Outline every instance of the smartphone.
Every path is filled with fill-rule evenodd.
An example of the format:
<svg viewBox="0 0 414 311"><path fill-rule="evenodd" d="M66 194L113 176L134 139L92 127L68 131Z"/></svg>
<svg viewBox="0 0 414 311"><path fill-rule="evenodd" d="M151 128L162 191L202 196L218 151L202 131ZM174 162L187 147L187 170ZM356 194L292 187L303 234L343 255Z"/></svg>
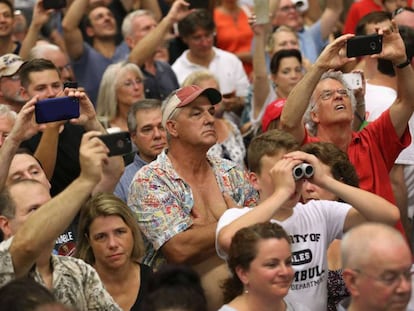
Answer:
<svg viewBox="0 0 414 311"><path fill-rule="evenodd" d="M74 88L74 89L78 88L78 83L75 81L68 81L64 82L64 88Z"/></svg>
<svg viewBox="0 0 414 311"><path fill-rule="evenodd" d="M346 53L348 58L381 53L382 49L382 35L375 34L366 35L356 36L349 39L346 43Z"/></svg>
<svg viewBox="0 0 414 311"><path fill-rule="evenodd" d="M66 0L43 0L43 8L47 10L48 9L61 9L66 7Z"/></svg>
<svg viewBox="0 0 414 311"><path fill-rule="evenodd" d="M102 140L108 148L110 150L109 155L110 156L124 155L130 153L132 150L132 145L130 136L129 132L114 132L116 133L107 134L98 136L98 138Z"/></svg>
<svg viewBox="0 0 414 311"><path fill-rule="evenodd" d="M362 88L362 77L360 73L346 73L342 75L342 76L344 80L347 84L351 90Z"/></svg>
<svg viewBox="0 0 414 311"><path fill-rule="evenodd" d="M254 0L254 12L256 16L256 23L259 24L265 24L269 23L269 0Z"/></svg>
<svg viewBox="0 0 414 311"><path fill-rule="evenodd" d="M55 98L50 98L38 101L35 105L35 118L37 123L45 123L63 120L68 120L74 118L78 118L80 114L79 99L75 97L59 97Z"/></svg>

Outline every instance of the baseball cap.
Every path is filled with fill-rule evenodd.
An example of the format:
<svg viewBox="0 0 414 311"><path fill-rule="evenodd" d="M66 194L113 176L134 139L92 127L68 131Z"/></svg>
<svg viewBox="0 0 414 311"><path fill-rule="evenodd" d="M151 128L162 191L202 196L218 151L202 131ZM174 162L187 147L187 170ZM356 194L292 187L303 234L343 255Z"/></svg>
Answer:
<svg viewBox="0 0 414 311"><path fill-rule="evenodd" d="M221 102L222 98L221 93L217 90L213 88L202 88L196 85L191 85L180 88L176 91L169 97L163 105L162 114L162 125L165 126L167 120L169 120L176 108L184 107L192 102L201 95L205 95L213 105Z"/></svg>
<svg viewBox="0 0 414 311"><path fill-rule="evenodd" d="M266 108L264 114L262 118L262 132L266 132L271 122L280 118L286 99L282 98L284 99L278 99L270 103Z"/></svg>
<svg viewBox="0 0 414 311"><path fill-rule="evenodd" d="M0 77L5 77L12 76L17 73L17 72L20 68L25 62L23 61L21 57L15 54L10 53L4 55L0 57Z"/></svg>

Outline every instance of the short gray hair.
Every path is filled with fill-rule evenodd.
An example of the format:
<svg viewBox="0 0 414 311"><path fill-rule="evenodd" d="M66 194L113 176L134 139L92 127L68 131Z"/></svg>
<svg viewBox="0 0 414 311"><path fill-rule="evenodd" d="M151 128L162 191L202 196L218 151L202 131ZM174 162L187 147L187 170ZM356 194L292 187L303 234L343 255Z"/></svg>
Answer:
<svg viewBox="0 0 414 311"><path fill-rule="evenodd" d="M9 106L4 104L0 104L0 116L4 116L10 119L11 120L15 121L17 116L17 113L12 110L11 110Z"/></svg>
<svg viewBox="0 0 414 311"><path fill-rule="evenodd" d="M153 17L155 21L156 19L155 15L151 11L143 9L139 9L129 13L124 19L121 28L122 34L124 38L128 37L129 36L133 33L132 26L133 21L136 17L143 16L148 16Z"/></svg>
<svg viewBox="0 0 414 311"><path fill-rule="evenodd" d="M128 129L131 133L136 131L137 127L136 117L135 117L137 112L141 110L150 109L161 109L162 102L160 100L156 99L142 99L144 100L140 100L132 105L128 113L127 120Z"/></svg>

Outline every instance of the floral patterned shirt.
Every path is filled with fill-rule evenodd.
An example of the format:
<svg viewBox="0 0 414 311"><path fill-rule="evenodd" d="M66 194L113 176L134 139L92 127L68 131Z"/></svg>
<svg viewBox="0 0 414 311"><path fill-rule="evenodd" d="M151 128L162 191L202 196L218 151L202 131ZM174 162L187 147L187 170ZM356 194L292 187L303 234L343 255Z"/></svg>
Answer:
<svg viewBox="0 0 414 311"><path fill-rule="evenodd" d="M146 239L146 252L144 263L155 268L162 264L165 260L160 250L164 243L177 234L187 230L192 224L191 211L194 204L194 200L190 186L180 177L174 169L164 150L154 161L140 169L135 176L131 184L128 200L128 205L135 214L141 229ZM258 194L249 182L247 176L247 172L236 163L220 158L207 156L216 177L217 183L222 193L228 193L239 206L256 206L258 199Z"/></svg>
<svg viewBox="0 0 414 311"><path fill-rule="evenodd" d="M79 259L67 256L63 256L51 255L51 264L53 272L53 285L52 292L58 301L68 306L84 311L121 311L121 310L110 295L105 289L96 271L90 265ZM12 238L0 244L0 288L15 278L13 266L9 249L11 244ZM29 275L37 282L45 286L44 282L37 269L32 269Z"/></svg>

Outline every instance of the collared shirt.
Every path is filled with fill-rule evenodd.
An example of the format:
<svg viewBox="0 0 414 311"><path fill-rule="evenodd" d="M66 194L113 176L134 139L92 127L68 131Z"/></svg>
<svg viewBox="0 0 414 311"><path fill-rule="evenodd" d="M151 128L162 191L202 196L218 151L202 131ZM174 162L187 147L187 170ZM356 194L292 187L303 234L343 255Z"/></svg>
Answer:
<svg viewBox="0 0 414 311"><path fill-rule="evenodd" d="M148 163L142 159L139 155L140 154L136 153L133 162L127 166L125 168L124 172L115 188L114 193L114 194L125 202L127 202L128 195L129 191L129 187L137 171L142 167Z"/></svg>
<svg viewBox="0 0 414 311"><path fill-rule="evenodd" d="M128 200L128 205L135 214L141 230L147 239L146 252L144 263L156 268L165 261L160 249L166 242L176 235L188 229L192 224L191 211L194 205L194 200L190 186L178 175L164 150L156 160L145 166L136 174L130 188ZM229 194L238 206L256 206L258 199L257 192L248 181L247 172L235 163L224 159L206 156L215 174L217 183L222 193Z"/></svg>
<svg viewBox="0 0 414 311"><path fill-rule="evenodd" d="M171 92L179 88L179 84L176 76L170 65L167 63L155 60L154 65L156 70L155 75L145 69L145 66L141 66L141 69L145 78L143 82L145 91L145 98L153 98L157 99L162 100L166 99Z"/></svg>
<svg viewBox="0 0 414 311"><path fill-rule="evenodd" d="M239 58L232 53L213 47L214 57L210 62L208 68L196 64L189 61L188 56L189 50L184 51L180 57L176 60L172 66L172 67L181 85L188 75L195 71L207 69L215 74L219 82L220 89L223 94L229 93L236 91L236 96L245 97L247 94L248 88L250 84L244 70L243 65Z"/></svg>
<svg viewBox="0 0 414 311"><path fill-rule="evenodd" d="M74 307L78 310L89 311L116 311L121 310L110 295L105 289L96 271L89 265L82 260L72 257L51 255L50 261L52 269L53 287L51 291L58 301L68 306ZM15 275L9 250L11 244L12 238L0 244L0 287L5 285L12 280L15 279ZM36 282L47 287L38 271L34 269L29 274Z"/></svg>

